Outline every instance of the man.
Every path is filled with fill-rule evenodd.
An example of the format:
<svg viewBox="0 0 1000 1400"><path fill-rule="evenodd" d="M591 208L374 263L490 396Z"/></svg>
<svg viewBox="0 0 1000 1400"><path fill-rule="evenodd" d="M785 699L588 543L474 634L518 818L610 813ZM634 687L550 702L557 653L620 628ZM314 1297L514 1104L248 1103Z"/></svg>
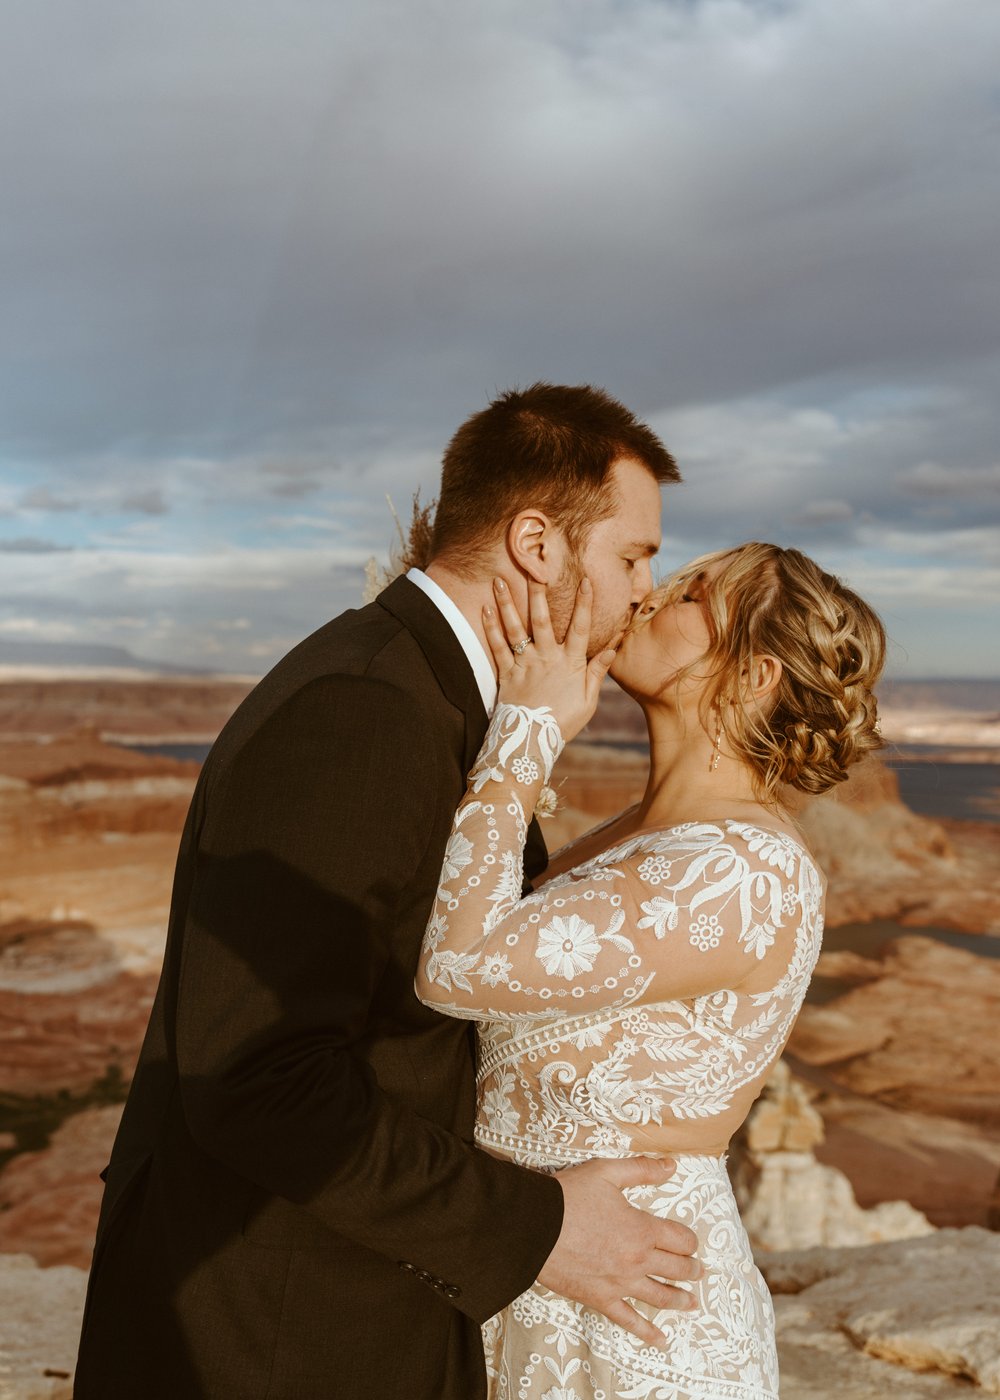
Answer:
<svg viewBox="0 0 1000 1400"><path fill-rule="evenodd" d="M163 975L107 1176L76 1377L76 1400L477 1400L486 1393L479 1325L536 1279L605 1311L628 1296L676 1306L684 1296L661 1281L695 1278L694 1234L629 1207L621 1187L663 1179L663 1163L588 1163L550 1178L495 1159L471 1146L475 1081L470 1027L423 1008L412 991L413 973L450 826L495 703L496 682L480 633L481 608L501 572L522 606L529 576L547 583L556 628L564 632L576 584L585 570L594 585L594 651L616 636L650 585L649 559L659 545L659 483L679 479L675 463L653 434L599 389L540 385L499 399L460 428L446 453L430 565L389 586L373 604L333 620L290 652L251 693L227 724L203 767L180 844ZM543 870L547 858L536 828L526 862L529 876Z"/></svg>

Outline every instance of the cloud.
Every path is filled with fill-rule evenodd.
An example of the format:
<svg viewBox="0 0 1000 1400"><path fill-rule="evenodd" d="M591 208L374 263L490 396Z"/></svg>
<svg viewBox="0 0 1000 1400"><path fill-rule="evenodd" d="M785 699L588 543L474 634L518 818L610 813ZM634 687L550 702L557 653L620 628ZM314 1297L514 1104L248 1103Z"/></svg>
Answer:
<svg viewBox="0 0 1000 1400"><path fill-rule="evenodd" d="M931 461L924 461L897 474L896 483L905 491L918 495L949 498L960 497L977 498L1000 493L1000 462L984 467L952 465Z"/></svg>
<svg viewBox="0 0 1000 1400"><path fill-rule="evenodd" d="M321 483L317 478L315 465L291 461L284 462L265 462L261 469L265 477L278 478L269 484L270 493L278 498L298 499L314 493L320 489Z"/></svg>
<svg viewBox="0 0 1000 1400"><path fill-rule="evenodd" d="M933 493L900 489L913 476L909 465L920 451L944 449L953 441L956 422L970 424L965 446L972 461L995 448L985 432L979 437L976 393L923 386L881 386L880 391L836 393L831 386L823 386L823 403L802 403L799 388L781 397L756 397L703 405L656 415L653 423L677 455L686 479L684 486L667 494L667 528L704 534L740 528L746 537L774 538L781 543L821 542L826 537L859 539L866 524L925 534L929 510L942 529L969 526L1000 528L1000 500L969 491L970 484L991 480L990 472L971 465L955 475L956 489Z"/></svg>
<svg viewBox="0 0 1000 1400"><path fill-rule="evenodd" d="M1000 564L1000 532L991 526L969 525L958 529L906 530L890 527L869 527L863 532L864 542L870 550L874 548L882 555L906 557L929 566L944 558L948 560L950 571L956 579L960 578L964 570L973 569L983 562Z"/></svg>
<svg viewBox="0 0 1000 1400"><path fill-rule="evenodd" d="M500 6L271 0L125 7L107 0L16 6L5 23L0 157L13 198L5 212L0 274L11 289L0 326L1 514L52 537L48 578L18 576L39 618L112 631L113 592L133 586L166 652L260 658L354 596L355 556L384 548L394 534L383 494L404 508L417 484L433 496L442 448L460 421L502 388L538 378L602 383L655 425L679 457L687 483L665 493L667 558L753 536L798 545L881 588L905 574L907 597L937 597L937 540L951 540L956 589L970 597L1000 523L996 460L1000 334L994 269L1000 190L995 68L1000 9L913 0L902 18L897 0L507 0ZM6 547L4 558L31 566L30 552ZM961 644L957 622L947 632L954 665Z"/></svg>
<svg viewBox="0 0 1000 1400"><path fill-rule="evenodd" d="M77 634L72 623L62 620L47 620L29 616L15 616L0 617L0 635L8 637L60 642L74 639Z"/></svg>
<svg viewBox="0 0 1000 1400"><path fill-rule="evenodd" d="M832 499L811 500L802 510L790 517L791 523L809 526L822 526L843 524L853 520L855 512L854 508L848 501Z"/></svg>
<svg viewBox="0 0 1000 1400"><path fill-rule="evenodd" d="M79 511L81 502L77 499L59 495L44 487L35 487L24 493L20 500L21 507L29 511L53 512L58 513Z"/></svg>
<svg viewBox="0 0 1000 1400"><path fill-rule="evenodd" d="M0 552L22 554L43 554L65 552L74 549L72 545L60 544L47 540L29 537L20 537L7 540L0 540Z"/></svg>
<svg viewBox="0 0 1000 1400"><path fill-rule="evenodd" d="M208 12L186 0L161 13L92 0L85 23L72 0L18 9L4 36L10 58L2 152L24 195L7 211L6 265L18 288L4 325L23 350L8 431L28 451L93 449L137 439L231 453L271 432L284 444L312 433L378 435L389 419L440 436L497 385L541 376L605 382L644 409L732 397L827 373L908 375L998 350L990 297L997 162L993 60L1000 18L991 8L913 0L903 23L895 0L818 0L782 5L716 0L680 5L644 0L514 0L487 12L450 0L433 7L297 0L253 7L221 0ZM28 58L51 33L44 82ZM16 139L30 124L34 156Z"/></svg>
<svg viewBox="0 0 1000 1400"><path fill-rule="evenodd" d="M121 501L121 510L128 512L138 512L150 515L161 515L167 513L168 509L162 489L154 486L125 495Z"/></svg>

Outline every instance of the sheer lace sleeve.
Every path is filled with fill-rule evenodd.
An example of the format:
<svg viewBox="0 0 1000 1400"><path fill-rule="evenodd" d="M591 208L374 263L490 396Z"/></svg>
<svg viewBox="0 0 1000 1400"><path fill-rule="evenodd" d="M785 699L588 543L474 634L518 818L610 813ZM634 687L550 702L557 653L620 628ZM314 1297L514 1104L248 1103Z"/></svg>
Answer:
<svg viewBox="0 0 1000 1400"><path fill-rule="evenodd" d="M775 965L775 981L788 965L805 898L814 898L814 866L798 859L802 850L790 839L737 824L687 824L650 839L630 840L521 898L522 850L534 804L563 744L550 711L498 706L448 841L437 898L424 938L416 981L419 999L450 1015L483 1020L574 1015L605 1007L691 998L738 986L767 961Z"/></svg>

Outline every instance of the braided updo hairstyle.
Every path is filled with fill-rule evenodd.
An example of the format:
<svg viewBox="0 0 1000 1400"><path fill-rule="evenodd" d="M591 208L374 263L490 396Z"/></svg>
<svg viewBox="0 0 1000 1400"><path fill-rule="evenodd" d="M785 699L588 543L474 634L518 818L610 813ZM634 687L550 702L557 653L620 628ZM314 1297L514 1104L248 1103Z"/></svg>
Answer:
<svg viewBox="0 0 1000 1400"><path fill-rule="evenodd" d="M671 599L681 596L693 579L718 562L722 566L703 590L712 638L708 657L714 682L707 702L718 705L718 720L732 750L752 768L760 801L774 803L782 783L815 795L844 780L850 766L881 745L874 687L881 673L886 651L886 633L876 613L856 594L798 550L755 542L695 559L660 589ZM782 667L780 682L763 705L748 697L741 679L751 674L754 660L764 655L778 659Z"/></svg>

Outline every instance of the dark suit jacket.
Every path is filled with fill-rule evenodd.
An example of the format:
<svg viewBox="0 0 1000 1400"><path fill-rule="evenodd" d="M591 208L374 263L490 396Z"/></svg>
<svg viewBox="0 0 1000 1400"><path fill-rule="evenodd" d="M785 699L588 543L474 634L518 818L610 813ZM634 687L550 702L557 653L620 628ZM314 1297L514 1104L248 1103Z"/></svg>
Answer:
<svg viewBox="0 0 1000 1400"><path fill-rule="evenodd" d="M532 1283L559 1233L563 1197L556 1181L490 1157L470 1146L475 1102L471 1024L439 1016L416 1001L411 981L450 826L488 723L470 666L446 621L419 588L401 578L372 605L333 620L294 649L250 694L223 730L200 775L180 845L163 973L106 1181L77 1371L76 1400L472 1400L486 1393L479 1324ZM534 869L544 863L544 844L534 840Z"/></svg>

